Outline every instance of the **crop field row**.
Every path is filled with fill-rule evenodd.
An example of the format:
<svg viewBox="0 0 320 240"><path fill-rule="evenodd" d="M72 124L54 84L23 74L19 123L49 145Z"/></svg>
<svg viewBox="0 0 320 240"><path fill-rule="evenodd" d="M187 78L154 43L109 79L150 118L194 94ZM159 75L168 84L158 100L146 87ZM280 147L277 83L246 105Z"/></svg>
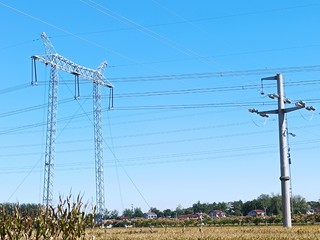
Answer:
<svg viewBox="0 0 320 240"><path fill-rule="evenodd" d="M287 240L297 239L302 240L306 239L310 240L316 239L320 239L320 225L306 225L304 226L295 226L289 229L281 226L245 226L223 227L195 227L155 228L130 228L94 229L88 231L86 236L90 239L102 240L103 239L109 240L150 239L163 239L184 240L201 239L224 240L263 240L269 240L274 239Z"/></svg>
<svg viewBox="0 0 320 240"><path fill-rule="evenodd" d="M293 228L284 228L277 222L268 218L250 217L229 219L224 217L219 221L212 219L204 219L200 221L196 219L182 220L168 219L146 220L146 219L127 221L108 220L107 224L99 224L95 219L94 214L86 214L83 210L87 208L82 202L79 195L74 203L69 195L64 201L61 197L57 206L58 207L40 208L37 214L28 214L20 209L18 205L3 205L0 208L0 240L10 240L14 239L19 240L45 240L49 239L56 240L98 240L157 239L162 240L166 239L187 240L197 239L230 240L236 239L241 240L249 239L264 240L278 239L282 240L287 239L311 240L316 239L320 240L320 228L319 215L296 215Z"/></svg>

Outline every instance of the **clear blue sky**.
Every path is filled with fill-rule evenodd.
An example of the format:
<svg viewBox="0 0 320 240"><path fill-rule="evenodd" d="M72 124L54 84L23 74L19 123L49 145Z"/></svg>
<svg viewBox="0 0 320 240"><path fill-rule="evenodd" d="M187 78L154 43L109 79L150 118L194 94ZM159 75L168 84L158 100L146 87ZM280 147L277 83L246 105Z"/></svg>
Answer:
<svg viewBox="0 0 320 240"><path fill-rule="evenodd" d="M214 1L210 0L192 1L153 0L125 1L80 0L60 1L0 1L1 30L0 45L1 62L0 75L1 80L0 95L0 164L1 202L40 203L42 198L48 87L50 69L38 62L37 66L39 86L31 86L31 56L45 54L40 34L45 31L58 53L81 65L95 69L104 59L109 62L104 76L115 85L114 111L108 111L108 90L103 90L103 123L106 209L117 209L121 213L124 208L139 207L144 211L151 207L175 209L179 204L186 208L197 202L215 202L253 199L262 194L280 194L280 175L277 115L266 119L249 113L248 108L271 110L277 107L276 102L261 94L260 78L284 73L286 97L294 101L304 100L310 105L320 108L320 71L306 71L305 66L319 65L320 47L319 23L320 2L316 0L304 1ZM84 194L84 200L94 204L95 200L94 146L93 138L92 85L86 80L81 80L81 97L79 101L74 100L73 76L59 71L59 99L54 182L54 203L59 195ZM293 194L302 196L309 200L320 200L319 184L320 126L319 111L311 112L301 110L288 114L289 131L297 136L290 138ZM265 82L264 92L276 93L276 82ZM232 77L231 71L240 71L243 73ZM300 71L284 71L291 66ZM217 76L217 72L225 72L224 76Z"/></svg>

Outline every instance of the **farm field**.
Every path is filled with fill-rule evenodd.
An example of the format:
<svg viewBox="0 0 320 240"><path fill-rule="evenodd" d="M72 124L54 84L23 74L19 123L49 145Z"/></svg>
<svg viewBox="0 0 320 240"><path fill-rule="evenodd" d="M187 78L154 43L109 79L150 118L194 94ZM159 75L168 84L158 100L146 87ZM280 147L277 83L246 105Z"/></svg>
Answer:
<svg viewBox="0 0 320 240"><path fill-rule="evenodd" d="M133 228L127 229L123 228L101 229L95 229L87 232L89 239L93 239L100 240L104 239L109 240L146 239L163 239L190 240L194 239L231 240L243 240L247 239L264 240L279 239L283 240L288 239L300 239L298 240L307 239L320 239L320 225L309 225L307 226L295 226L290 229L284 228L281 226L253 226L219 227L189 227L185 228L181 227L167 228Z"/></svg>

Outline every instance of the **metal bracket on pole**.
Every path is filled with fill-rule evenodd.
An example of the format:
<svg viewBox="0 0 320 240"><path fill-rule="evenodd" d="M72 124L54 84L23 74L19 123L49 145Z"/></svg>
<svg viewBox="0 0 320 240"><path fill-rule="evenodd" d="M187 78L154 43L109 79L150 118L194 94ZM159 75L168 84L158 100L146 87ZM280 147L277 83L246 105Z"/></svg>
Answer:
<svg viewBox="0 0 320 240"><path fill-rule="evenodd" d="M264 80L277 80L277 75L275 76L269 77L261 78L262 82Z"/></svg>
<svg viewBox="0 0 320 240"><path fill-rule="evenodd" d="M290 179L290 177L288 176L283 176L279 178L281 181L289 181Z"/></svg>

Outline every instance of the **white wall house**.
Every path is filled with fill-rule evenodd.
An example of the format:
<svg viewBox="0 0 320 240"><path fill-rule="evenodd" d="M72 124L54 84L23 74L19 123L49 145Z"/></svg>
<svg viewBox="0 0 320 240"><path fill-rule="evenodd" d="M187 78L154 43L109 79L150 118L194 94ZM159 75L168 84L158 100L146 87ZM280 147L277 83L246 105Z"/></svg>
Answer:
<svg viewBox="0 0 320 240"><path fill-rule="evenodd" d="M156 214L153 212L149 212L151 211L148 212L143 214L143 217L146 219L156 219L157 218L157 214Z"/></svg>

